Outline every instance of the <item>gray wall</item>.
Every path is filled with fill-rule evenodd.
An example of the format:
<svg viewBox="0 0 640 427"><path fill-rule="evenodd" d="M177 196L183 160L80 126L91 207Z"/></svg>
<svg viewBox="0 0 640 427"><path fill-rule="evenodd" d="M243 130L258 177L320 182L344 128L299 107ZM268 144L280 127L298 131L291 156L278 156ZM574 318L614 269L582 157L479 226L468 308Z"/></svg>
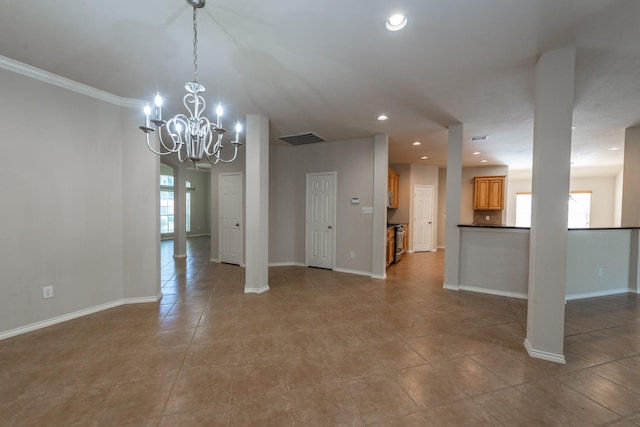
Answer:
<svg viewBox="0 0 640 427"><path fill-rule="evenodd" d="M279 237L289 235L294 249L294 262L302 264L305 260L305 255L306 173L337 171L336 212L335 236L336 240L336 269L367 273L371 273L372 245L372 227L373 215L362 213L361 207L373 206L373 172L374 138L313 144L305 146L289 147L291 159L289 172L283 171L284 168L272 172L272 177L276 174L285 173L291 177L294 187L290 195L293 199L291 210L293 217L290 225L285 228L271 226L270 235ZM351 205L351 197L360 197L360 205ZM283 199L284 194L275 194L275 200ZM349 255L351 251L355 252L357 258L351 259ZM277 189L277 192L290 190L285 187ZM273 254L278 260L279 254Z"/></svg>
<svg viewBox="0 0 640 427"><path fill-rule="evenodd" d="M211 231L210 193L210 172L207 170L195 170L189 169L187 172L187 180L191 182L192 191L190 191L191 197L191 230L189 235L208 235Z"/></svg>
<svg viewBox="0 0 640 427"><path fill-rule="evenodd" d="M0 115L3 119L3 130L0 137L4 161L0 171L0 181L4 183L4 201L0 226L0 333L24 327L101 306L120 302L126 298L154 297L159 293L158 232L157 228L158 158L147 150L137 122L142 120L141 113L8 71L0 69L2 92L0 99ZM54 298L42 300L42 287L54 285Z"/></svg>

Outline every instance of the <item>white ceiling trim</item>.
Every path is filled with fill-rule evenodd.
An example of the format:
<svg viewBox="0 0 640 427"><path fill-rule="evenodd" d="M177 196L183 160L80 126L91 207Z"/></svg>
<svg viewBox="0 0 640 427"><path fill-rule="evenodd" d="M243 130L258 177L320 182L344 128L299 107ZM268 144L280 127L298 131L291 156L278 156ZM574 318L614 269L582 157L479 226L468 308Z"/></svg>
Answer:
<svg viewBox="0 0 640 427"><path fill-rule="evenodd" d="M112 94L72 80L55 74L9 58L4 56L0 55L0 68L47 83L90 97L122 107L135 108L143 108L147 101L121 97Z"/></svg>

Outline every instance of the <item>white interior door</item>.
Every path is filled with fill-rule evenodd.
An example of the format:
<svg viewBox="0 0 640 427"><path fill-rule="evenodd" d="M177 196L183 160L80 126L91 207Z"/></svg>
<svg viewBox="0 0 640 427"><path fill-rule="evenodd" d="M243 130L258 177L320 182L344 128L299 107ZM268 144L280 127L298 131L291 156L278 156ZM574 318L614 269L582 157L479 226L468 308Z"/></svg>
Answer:
<svg viewBox="0 0 640 427"><path fill-rule="evenodd" d="M335 209L335 192L336 172L316 174L307 174L306 211L306 231L305 236L306 262L308 266L332 269L334 262Z"/></svg>
<svg viewBox="0 0 640 427"><path fill-rule="evenodd" d="M428 185L414 185L414 211L413 226L413 248L414 252L421 251L430 251L434 248L432 247L433 225L433 208L434 186Z"/></svg>
<svg viewBox="0 0 640 427"><path fill-rule="evenodd" d="M219 176L219 203L218 207L219 221L219 252L220 262L232 264L240 265L242 261L242 202L243 198L242 179L242 173L221 173Z"/></svg>

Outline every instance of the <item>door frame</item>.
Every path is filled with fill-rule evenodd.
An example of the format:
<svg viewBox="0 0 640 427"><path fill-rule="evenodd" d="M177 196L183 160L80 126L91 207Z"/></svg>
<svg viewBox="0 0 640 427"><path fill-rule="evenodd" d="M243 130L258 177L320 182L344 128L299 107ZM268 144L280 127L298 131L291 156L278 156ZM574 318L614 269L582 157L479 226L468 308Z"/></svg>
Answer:
<svg viewBox="0 0 640 427"><path fill-rule="evenodd" d="M221 227L222 191L221 193L222 177L225 176L238 176L240 180L240 187L241 195L239 199L240 201L240 219L241 228L240 232L239 263L238 265L243 266L244 262L243 256L244 252L244 225L243 227L244 219L244 181L243 172L239 171L237 172L224 172L218 173L218 219L217 223L218 235L218 261L222 263L223 245L223 235Z"/></svg>
<svg viewBox="0 0 640 427"><path fill-rule="evenodd" d="M309 267L308 245L309 229L308 213L309 207L309 178L313 176L322 176L331 175L333 178L333 197L332 204L333 208L331 214L332 228L333 234L331 251L332 249L331 262L331 270L335 270L336 262L336 243L337 237L336 214L337 208L336 204L337 198L337 171L325 172L307 173L305 183L305 238L304 242L305 254L305 266Z"/></svg>

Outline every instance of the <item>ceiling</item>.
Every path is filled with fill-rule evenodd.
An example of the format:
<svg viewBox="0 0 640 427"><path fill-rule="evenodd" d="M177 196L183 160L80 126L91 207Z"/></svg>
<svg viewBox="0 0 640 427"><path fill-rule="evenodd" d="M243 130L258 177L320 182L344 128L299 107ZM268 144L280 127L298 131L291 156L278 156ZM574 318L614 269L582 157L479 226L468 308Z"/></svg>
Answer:
<svg viewBox="0 0 640 427"><path fill-rule="evenodd" d="M413 163L446 166L446 126L464 123L463 166L507 165L514 170L530 170L533 129L533 84L535 63L541 52L571 46L577 46L575 103L572 159L575 167L622 166L624 150L608 151L624 144L624 128L640 125L640 1L634 0L328 0L318 1L210 0L198 13L198 81L207 88L208 107L223 102L232 121L249 114L262 114L270 119L272 143L280 144L276 137L312 131L330 141L364 137L379 133L389 134L389 163ZM74 0L3 0L0 4L0 54L125 98L151 99L157 90L165 96L165 112L180 111L184 82L192 80L192 8L183 0L120 0L98 1ZM385 27L386 18L399 11L408 15L408 25L400 32L390 32ZM470 136L489 135L485 142L470 142ZM375 119L382 112L390 117L383 123Z"/></svg>

